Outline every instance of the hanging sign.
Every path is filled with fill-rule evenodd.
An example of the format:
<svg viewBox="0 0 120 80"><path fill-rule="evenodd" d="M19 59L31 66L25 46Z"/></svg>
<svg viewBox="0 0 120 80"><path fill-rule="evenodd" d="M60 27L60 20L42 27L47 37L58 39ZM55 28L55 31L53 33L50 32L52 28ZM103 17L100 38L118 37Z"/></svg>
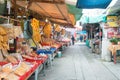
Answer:
<svg viewBox="0 0 120 80"><path fill-rule="evenodd" d="M107 16L107 23L109 27L118 27L119 26L117 22L118 19L117 16Z"/></svg>

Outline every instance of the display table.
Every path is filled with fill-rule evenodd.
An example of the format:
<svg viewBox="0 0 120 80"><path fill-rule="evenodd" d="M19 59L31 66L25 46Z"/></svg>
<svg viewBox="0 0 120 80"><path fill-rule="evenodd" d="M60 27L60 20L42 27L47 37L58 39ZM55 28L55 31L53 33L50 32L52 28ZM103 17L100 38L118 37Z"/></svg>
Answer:
<svg viewBox="0 0 120 80"><path fill-rule="evenodd" d="M10 75L12 73L17 76L18 79L16 80L28 80L29 77L34 73L35 73L35 77L34 80L39 80L38 77L39 72L42 71L43 68L43 74L45 75L44 71L45 69L45 64L46 64L48 60L48 56L42 56L39 58L32 59L24 58L23 57L23 61L21 61L17 64L10 63L4 62L0 62L0 66L4 66L1 68L4 68L6 66L11 69ZM25 67L26 67L26 69L24 68L25 69L24 71L22 67L21 67L21 65ZM16 71L23 71L21 73L17 72L16 74ZM1 77L0 79L1 80Z"/></svg>
<svg viewBox="0 0 120 80"><path fill-rule="evenodd" d="M24 61L32 62L36 62L36 64L27 72L22 76L21 76L19 80L27 80L34 72L35 74L35 79L33 80L38 80L38 75L39 73L42 69L43 67L43 75L44 73L45 65L47 61L48 57L44 57L43 59L34 61L30 60L25 59L27 60Z"/></svg>
<svg viewBox="0 0 120 80"><path fill-rule="evenodd" d="M60 41L63 45L67 46L70 45L70 40L64 40Z"/></svg>
<svg viewBox="0 0 120 80"><path fill-rule="evenodd" d="M50 63L50 67L52 65L52 61L54 58L54 56L53 56L56 50L56 48L51 48L48 50L44 49L40 49L35 52L38 54L42 54L43 53L48 55L48 63Z"/></svg>
<svg viewBox="0 0 120 80"><path fill-rule="evenodd" d="M120 50L120 45L111 45L108 47L109 51L111 51L114 61L115 65L116 63L116 56L117 50Z"/></svg>
<svg viewBox="0 0 120 80"><path fill-rule="evenodd" d="M20 76L20 79L18 80L27 80L35 71L35 80L38 80L38 70L40 66L41 68L41 61L38 63L37 63L32 67L31 68L29 71L24 74L25 75Z"/></svg>

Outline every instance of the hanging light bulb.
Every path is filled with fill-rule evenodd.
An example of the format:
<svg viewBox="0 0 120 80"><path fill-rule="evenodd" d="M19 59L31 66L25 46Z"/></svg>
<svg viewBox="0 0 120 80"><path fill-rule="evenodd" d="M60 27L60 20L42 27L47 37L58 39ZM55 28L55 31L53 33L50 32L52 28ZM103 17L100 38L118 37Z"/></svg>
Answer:
<svg viewBox="0 0 120 80"><path fill-rule="evenodd" d="M56 26L56 24L53 25Z"/></svg>
<svg viewBox="0 0 120 80"><path fill-rule="evenodd" d="M46 18L45 22L48 22L48 19Z"/></svg>

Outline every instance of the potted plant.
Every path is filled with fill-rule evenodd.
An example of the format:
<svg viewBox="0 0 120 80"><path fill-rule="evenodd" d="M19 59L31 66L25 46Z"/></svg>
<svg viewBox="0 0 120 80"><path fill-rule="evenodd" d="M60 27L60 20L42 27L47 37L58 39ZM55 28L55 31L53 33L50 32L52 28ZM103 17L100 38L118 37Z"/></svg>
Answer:
<svg viewBox="0 0 120 80"><path fill-rule="evenodd" d="M118 43L118 39L117 38L114 38L110 39L110 42L113 44L117 44Z"/></svg>

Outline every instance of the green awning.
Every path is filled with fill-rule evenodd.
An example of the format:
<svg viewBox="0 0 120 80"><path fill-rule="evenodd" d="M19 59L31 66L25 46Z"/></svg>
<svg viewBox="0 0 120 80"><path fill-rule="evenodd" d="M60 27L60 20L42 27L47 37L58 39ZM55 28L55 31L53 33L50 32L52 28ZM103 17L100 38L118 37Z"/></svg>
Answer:
<svg viewBox="0 0 120 80"><path fill-rule="evenodd" d="M76 8L76 6L68 4L67 3L68 11L68 12L74 15L76 21L80 19L82 15L82 9L80 9Z"/></svg>
<svg viewBox="0 0 120 80"><path fill-rule="evenodd" d="M6 7L6 2L2 4L0 4L0 15L1 15L5 14L7 10ZM4 19L0 18L0 23L3 23Z"/></svg>
<svg viewBox="0 0 120 80"><path fill-rule="evenodd" d="M93 16L91 17L83 15L80 20L80 22L85 23L93 23L106 22L106 15Z"/></svg>

